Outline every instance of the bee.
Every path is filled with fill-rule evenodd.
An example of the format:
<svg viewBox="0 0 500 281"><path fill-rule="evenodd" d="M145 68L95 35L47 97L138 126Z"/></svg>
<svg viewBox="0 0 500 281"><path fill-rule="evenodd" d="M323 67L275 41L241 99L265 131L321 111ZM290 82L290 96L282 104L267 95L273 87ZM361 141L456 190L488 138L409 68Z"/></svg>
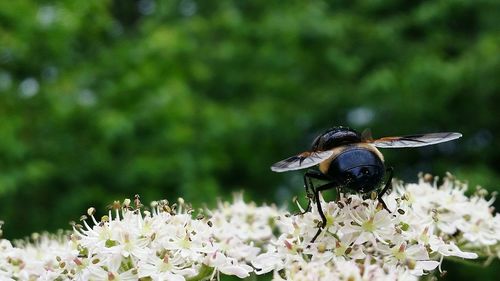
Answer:
<svg viewBox="0 0 500 281"><path fill-rule="evenodd" d="M312 144L311 149L273 164L270 169L275 172L283 172L308 168L318 165L318 170L308 170L303 177L305 187L309 202L306 212L310 210L311 202L316 202L318 211L322 221L316 234L311 242L312 244L325 226L327 221L320 204L319 195L321 191L335 188L339 197L341 192L347 192L365 194L372 193L389 213L391 212L381 197L392 187L393 168L385 166L383 154L377 148L397 148L420 147L441 143L461 138L461 133L452 132L421 134L392 137L385 137L373 140L368 130L360 134L351 128L339 126L331 128L316 137ZM326 183L317 187L313 185L312 179L320 180ZM377 194L376 190L380 190Z"/></svg>

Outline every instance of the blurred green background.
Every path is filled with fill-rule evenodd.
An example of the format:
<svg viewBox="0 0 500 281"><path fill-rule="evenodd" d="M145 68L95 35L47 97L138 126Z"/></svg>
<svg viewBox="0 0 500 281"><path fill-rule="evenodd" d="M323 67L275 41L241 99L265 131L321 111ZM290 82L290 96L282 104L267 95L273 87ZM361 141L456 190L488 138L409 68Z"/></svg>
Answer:
<svg viewBox="0 0 500 281"><path fill-rule="evenodd" d="M229 198L232 191L244 189L247 197L258 202L291 203L292 195L304 196L300 171L282 174L271 173L269 167L272 163L306 149L317 133L331 126L347 125L360 130L371 127L374 137L442 131L459 131L465 136L458 141L421 149L385 150L386 161L395 166L395 177L414 182L420 170L443 176L447 170L474 186L479 184L492 191L500 188L500 154L498 113L500 104L500 1L197 1L193 0L171 1L140 0L32 1L0 1L0 218L5 221L4 238L19 238L35 231L65 228L91 205L102 211L114 200L140 194L144 202L164 198L174 199L181 196L198 207L204 202L213 207L217 197ZM469 278L495 279L499 262L485 270L468 267L449 267L448 279Z"/></svg>

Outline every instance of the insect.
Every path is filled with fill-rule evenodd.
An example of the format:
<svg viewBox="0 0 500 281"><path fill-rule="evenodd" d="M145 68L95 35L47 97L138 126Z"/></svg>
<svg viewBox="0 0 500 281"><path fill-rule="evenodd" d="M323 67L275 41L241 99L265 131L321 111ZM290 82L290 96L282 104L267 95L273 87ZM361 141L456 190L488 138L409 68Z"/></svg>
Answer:
<svg viewBox="0 0 500 281"><path fill-rule="evenodd" d="M385 166L383 154L377 148L396 148L419 147L450 141L462 137L460 133L452 132L421 134L373 139L367 130L361 134L351 128L339 126L328 129L313 141L311 149L273 164L271 170L277 172L283 172L308 168L318 165L318 170L308 170L303 177L306 193L309 199L309 204L306 211L310 210L311 201L316 202L318 211L322 220L317 232L311 242L312 244L325 226L327 221L320 204L319 192L333 188L337 189L337 196L343 191L365 194L372 193L381 188L381 191L375 194L379 201L386 210L390 212L382 197L391 187L393 168ZM318 186L313 186L312 179L323 180L325 184Z"/></svg>

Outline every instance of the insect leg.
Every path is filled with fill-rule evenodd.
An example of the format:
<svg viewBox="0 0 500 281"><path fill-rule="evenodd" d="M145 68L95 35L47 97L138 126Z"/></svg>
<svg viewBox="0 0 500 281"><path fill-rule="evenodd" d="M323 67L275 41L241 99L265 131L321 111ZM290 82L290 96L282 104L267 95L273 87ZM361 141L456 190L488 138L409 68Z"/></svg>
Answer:
<svg viewBox="0 0 500 281"><path fill-rule="evenodd" d="M318 171L314 170L308 170L304 175L303 180L304 178L304 185L306 190L306 194L308 199L308 203L307 207L303 213L299 213L299 214L303 214L306 212L310 211L311 205L311 201L315 200L314 199L314 186L312 182L312 179L326 180L330 180L327 177ZM313 193L310 192L312 189Z"/></svg>
<svg viewBox="0 0 500 281"><path fill-rule="evenodd" d="M388 208L385 202L383 201L382 196L387 193L387 191L391 188L392 188L393 167L389 167L385 170L388 174L389 175L385 185L383 189L378 194L378 200L389 213L391 213L391 212Z"/></svg>
<svg viewBox="0 0 500 281"><path fill-rule="evenodd" d="M336 183L332 182L328 183L313 189L314 194L316 203L317 205L318 212L322 220L321 227L320 225L317 232L311 241L312 244L317 238L321 232L324 227L326 226L327 222L326 216L325 216L323 211L322 208L319 196L320 191L326 190L336 186Z"/></svg>
<svg viewBox="0 0 500 281"><path fill-rule="evenodd" d="M308 204L304 212L298 214L303 214L310 211L311 203L313 196L313 194L311 194L310 190L314 190L314 186L313 186L311 178L308 175L309 171L305 173L303 178L304 182L304 186L306 191L306 196L308 200Z"/></svg>
<svg viewBox="0 0 500 281"><path fill-rule="evenodd" d="M335 188L336 192L336 200L334 201L339 202L341 199L341 188L339 187L337 187Z"/></svg>

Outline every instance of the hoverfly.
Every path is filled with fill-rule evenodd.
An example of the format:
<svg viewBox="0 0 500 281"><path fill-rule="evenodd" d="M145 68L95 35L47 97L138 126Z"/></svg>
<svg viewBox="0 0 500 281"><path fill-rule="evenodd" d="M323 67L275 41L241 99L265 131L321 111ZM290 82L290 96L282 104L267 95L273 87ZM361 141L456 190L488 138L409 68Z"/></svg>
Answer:
<svg viewBox="0 0 500 281"><path fill-rule="evenodd" d="M352 129L340 126L328 129L313 141L311 149L273 164L271 170L277 172L282 172L303 169L318 165L318 170L309 170L303 175L304 183L309 202L306 212L310 209L311 201L315 201L322 221L316 234L311 242L315 240L325 226L327 221L320 204L319 197L320 192L329 189L336 188L339 194L341 190L365 194L373 192L377 189L383 188L377 195L378 200L386 210L390 212L382 197L391 187L393 168L385 166L383 154L377 148L396 148L419 147L450 141L462 137L460 133L452 132L421 134L374 139L367 133L360 134ZM325 184L315 187L312 182L312 178L327 182ZM384 185L384 176L386 178Z"/></svg>

